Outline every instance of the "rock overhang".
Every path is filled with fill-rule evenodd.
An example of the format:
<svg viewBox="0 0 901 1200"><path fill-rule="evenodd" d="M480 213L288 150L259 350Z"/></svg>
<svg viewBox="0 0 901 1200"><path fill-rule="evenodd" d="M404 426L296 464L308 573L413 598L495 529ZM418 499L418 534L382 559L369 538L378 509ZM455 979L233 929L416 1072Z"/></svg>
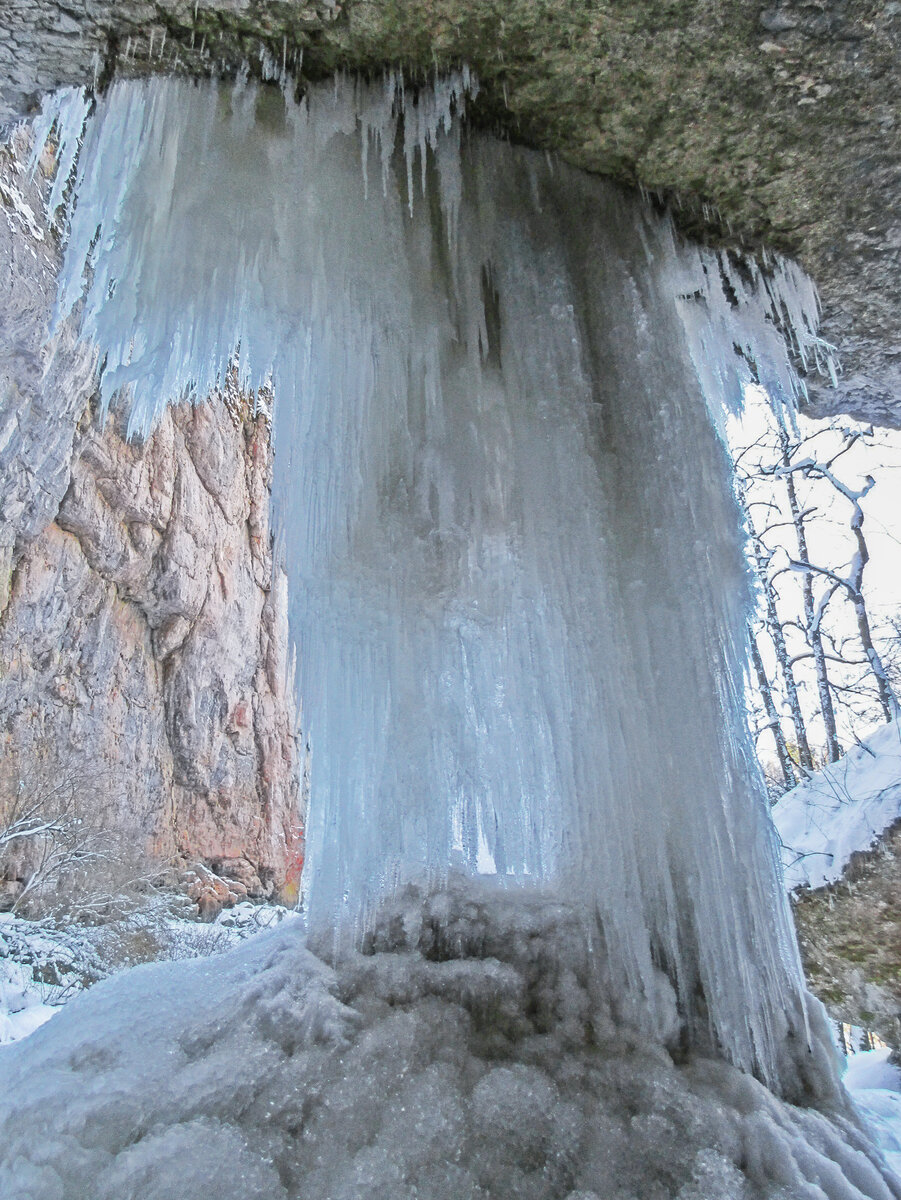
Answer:
<svg viewBox="0 0 901 1200"><path fill-rule="evenodd" d="M66 83L103 88L111 78L160 71L229 75L245 69L262 76L288 69L302 82L341 72L401 67L412 81L466 61L478 75L482 89L469 117L584 168L658 194L686 235L754 253L766 247L795 257L816 280L823 302L822 336L838 348L844 369L836 387L814 376L807 381L814 412L841 411L884 424L901 425L901 216L901 128L899 124L901 5L874 0L783 0L767 8L730 0L274 0L9 0L0 13L0 120L34 109L43 93Z"/></svg>

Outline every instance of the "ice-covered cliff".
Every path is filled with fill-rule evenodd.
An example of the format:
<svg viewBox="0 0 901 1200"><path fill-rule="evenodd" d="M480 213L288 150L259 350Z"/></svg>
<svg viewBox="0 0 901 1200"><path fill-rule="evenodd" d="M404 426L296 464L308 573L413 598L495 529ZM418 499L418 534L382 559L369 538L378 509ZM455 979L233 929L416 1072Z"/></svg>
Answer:
<svg viewBox="0 0 901 1200"><path fill-rule="evenodd" d="M243 386L274 389L275 494L283 530L311 770L310 909L315 926L358 937L370 908L408 879L441 878L454 866L571 888L593 914L604 950L598 964L624 1013L660 1039L722 1046L735 1062L790 1090L784 1039L805 1035L798 970L743 715L743 615L747 584L720 423L752 374L786 403L796 386L782 330L812 367L820 354L813 289L788 263L762 273L679 243L670 224L635 199L558 164L466 131L460 112L475 83L464 72L408 96L401 76L320 87L299 102L290 88L155 81L116 85L87 120L70 194L57 322L74 313L102 356L101 409L126 388L133 429L150 432L170 400L216 388L239 346ZM83 128L77 93L50 102L41 122L68 146Z"/></svg>

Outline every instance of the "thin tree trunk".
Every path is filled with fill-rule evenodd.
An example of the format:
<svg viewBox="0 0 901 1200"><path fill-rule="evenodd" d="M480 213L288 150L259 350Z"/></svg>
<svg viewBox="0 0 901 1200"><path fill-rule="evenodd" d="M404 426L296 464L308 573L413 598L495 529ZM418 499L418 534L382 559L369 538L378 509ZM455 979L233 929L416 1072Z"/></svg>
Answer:
<svg viewBox="0 0 901 1200"><path fill-rule="evenodd" d="M886 720L890 721L898 712L898 703L883 663L874 645L862 588L864 570L869 560L868 546L863 532L864 514L861 501L875 484L875 479L869 475L862 489L854 490L839 480L830 470L830 465L811 464L810 468L832 484L853 505L850 526L857 544L850 574L845 578L830 570L810 564L804 543L800 565L806 569L805 584L812 590L812 573L822 574L832 581L834 591L838 586L845 590L854 608L860 641L876 682L879 702ZM786 470L786 482L791 484L792 474ZM819 635L818 622L815 622L817 636Z"/></svg>
<svg viewBox="0 0 901 1200"><path fill-rule="evenodd" d="M767 627L773 642L779 667L783 677L785 690L795 734L799 765L807 774L815 769L806 729L806 724L801 706L797 683L785 640L783 627L777 611L775 590L770 580L764 576L762 584L766 602L767 618Z"/></svg>
<svg viewBox="0 0 901 1200"><path fill-rule="evenodd" d="M873 642L866 605L862 590L863 572L869 560L869 553L863 530L864 515L860 500L872 484L872 476L864 492L855 495L851 524L858 548L850 581L853 587L849 589L856 617L859 637L875 678L880 704L886 721L891 721L898 711L898 704L884 666Z"/></svg>
<svg viewBox="0 0 901 1200"><path fill-rule="evenodd" d="M783 625L778 612L777 595L768 571L770 556L756 530L750 510L746 502L744 487L740 480L738 484L739 495L744 508L751 538L756 573L764 595L766 613L765 624L773 644L794 731L799 765L805 774L811 773L814 768L794 670L785 640Z"/></svg>
<svg viewBox="0 0 901 1200"><path fill-rule="evenodd" d="M803 603L807 641L812 653L820 708L825 730L827 756L830 762L838 761L842 753L838 738L832 692L827 670L825 649L819 627L813 591L812 574L806 573L803 582ZM809 561L806 533L801 505L798 500L793 474L788 470L784 476L792 519L797 541L799 558L805 562ZM791 449L789 435L781 421L778 432L783 467L791 467Z"/></svg>
<svg viewBox="0 0 901 1200"><path fill-rule="evenodd" d="M772 731L776 746L777 755L784 784L787 789L793 786L795 782L792 761L785 739L762 658L755 635L749 626L748 630L751 658L757 679L758 689L762 698L768 721L768 726Z"/></svg>

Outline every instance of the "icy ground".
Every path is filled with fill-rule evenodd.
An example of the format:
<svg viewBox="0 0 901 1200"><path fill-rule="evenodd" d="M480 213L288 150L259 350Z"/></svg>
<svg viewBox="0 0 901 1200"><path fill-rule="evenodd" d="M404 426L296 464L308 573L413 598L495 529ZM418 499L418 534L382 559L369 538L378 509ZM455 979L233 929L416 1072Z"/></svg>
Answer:
<svg viewBox="0 0 901 1200"><path fill-rule="evenodd" d="M297 919L295 914L279 906L241 903L223 912L209 925L175 917L164 918L139 912L115 924L89 926L29 920L7 913L0 913L0 1047L27 1036L60 1011L62 1006L91 984L140 960L136 955L165 959L201 958L227 950L245 938L288 919Z"/></svg>
<svg viewBox="0 0 901 1200"><path fill-rule="evenodd" d="M838 763L830 764L781 798L771 812L781 841L786 888L790 891L802 886L816 888L840 878L853 853L870 847L879 835L901 816L901 726L895 721L881 727L861 744L848 752Z"/></svg>
<svg viewBox="0 0 901 1200"><path fill-rule="evenodd" d="M594 953L573 910L545 896L470 884L424 899L413 894L384 908L362 954L342 952L333 970L307 947L299 921L266 933L217 958L142 966L96 985L27 1039L0 1052L0 1198L10 1200L192 1200L215 1193L219 1199L416 1200L845 1200L901 1198L901 1190L846 1109L829 1114L779 1101L756 1080L719 1060L675 1055L641 1042L606 1012L592 985Z"/></svg>

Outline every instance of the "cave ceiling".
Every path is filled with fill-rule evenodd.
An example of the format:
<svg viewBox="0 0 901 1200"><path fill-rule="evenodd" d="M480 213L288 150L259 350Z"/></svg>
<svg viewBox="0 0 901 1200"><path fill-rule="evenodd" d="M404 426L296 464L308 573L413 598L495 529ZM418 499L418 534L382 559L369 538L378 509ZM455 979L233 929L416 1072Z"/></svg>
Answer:
<svg viewBox="0 0 901 1200"><path fill-rule="evenodd" d="M687 234L754 252L765 246L794 256L817 281L823 305L822 335L838 348L844 368L836 390L826 380L808 379L813 410L842 412L901 426L901 1L789 0L768 8L740 0L273 0L4 0L0 4L0 125L35 110L43 93L65 83L103 87L111 78L155 71L228 74L247 64L258 72L263 57L292 64L301 78L320 78L343 69L369 72L400 65L412 80L466 61L482 83L473 118L528 144L554 151L571 163L661 195Z"/></svg>

